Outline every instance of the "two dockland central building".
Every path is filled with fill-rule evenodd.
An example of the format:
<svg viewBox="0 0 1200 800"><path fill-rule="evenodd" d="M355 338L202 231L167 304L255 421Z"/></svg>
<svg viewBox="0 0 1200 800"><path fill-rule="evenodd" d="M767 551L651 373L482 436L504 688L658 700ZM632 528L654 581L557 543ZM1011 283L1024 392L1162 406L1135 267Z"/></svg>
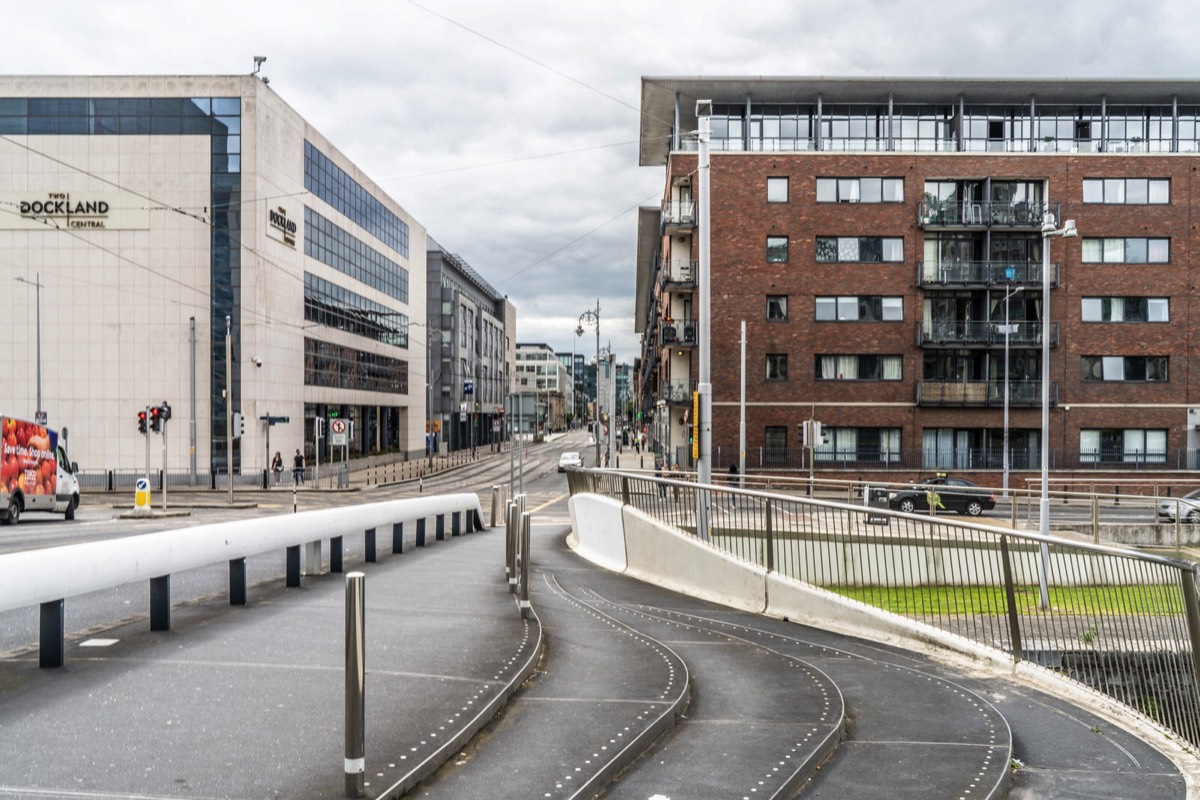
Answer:
<svg viewBox="0 0 1200 800"><path fill-rule="evenodd" d="M0 412L30 418L43 409L53 429L70 428L70 451L83 469L144 469L146 445L135 424L138 410L166 402L172 407L165 452L158 436L151 439L151 469L208 471L226 471L226 419L235 412L244 418L244 431L234 430L233 470L260 473L278 449L288 467L297 449L314 462L318 420L324 420L321 462L330 457L331 432L345 436L347 453L424 454L427 426L447 435L478 427L475 441L489 440L509 375L512 306L484 284L483 310L501 321L476 336L452 282L427 286L427 249L444 252L403 207L257 77L0 77L0 282L7 300L0 322L1 352ZM483 376L478 408L448 400ZM428 364L452 392L426 391ZM37 342L41 340L41 409L36 408ZM477 376L484 341L489 344L486 375Z"/></svg>
<svg viewBox="0 0 1200 800"><path fill-rule="evenodd" d="M1050 450L1053 470L1185 470L1200 467L1200 363L1197 359L1200 242L1194 218L1200 199L1200 81L1163 81L732 78L643 78L640 164L664 168L662 203L641 211L638 234L637 324L644 341L639 381L642 412L669 458L687 464L698 337L712 339L713 447L718 466L738 459L740 324L746 321L747 461L749 466L803 466L802 421L822 421L827 440L814 450L817 470L999 471L1004 451L1004 395L1008 388L1010 462L1014 470L1037 470L1040 464L1043 336L1049 339ZM711 124L711 331L697 329L697 106ZM1043 237L1043 224L1075 220L1077 238Z"/></svg>

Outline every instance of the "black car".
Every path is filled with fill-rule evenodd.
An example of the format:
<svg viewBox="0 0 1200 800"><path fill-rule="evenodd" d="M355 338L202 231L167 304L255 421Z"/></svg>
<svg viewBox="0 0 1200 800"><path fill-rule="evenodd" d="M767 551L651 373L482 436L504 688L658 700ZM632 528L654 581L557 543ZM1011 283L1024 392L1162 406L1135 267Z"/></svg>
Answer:
<svg viewBox="0 0 1200 800"><path fill-rule="evenodd" d="M996 506L992 491L964 479L937 476L924 479L910 489L899 490L889 494L889 508L907 513L929 510L931 503L938 512L950 511L975 517Z"/></svg>

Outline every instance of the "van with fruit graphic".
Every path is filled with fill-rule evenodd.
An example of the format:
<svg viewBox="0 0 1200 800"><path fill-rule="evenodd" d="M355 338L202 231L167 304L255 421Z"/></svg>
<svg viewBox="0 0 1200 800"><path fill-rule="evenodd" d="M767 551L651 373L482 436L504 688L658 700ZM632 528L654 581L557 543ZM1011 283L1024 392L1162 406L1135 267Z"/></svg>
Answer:
<svg viewBox="0 0 1200 800"><path fill-rule="evenodd" d="M41 511L63 513L68 520L73 519L79 503L78 467L67 459L64 441L60 442L58 433L42 425L9 417L0 416L0 519L6 524L16 524L24 511Z"/></svg>

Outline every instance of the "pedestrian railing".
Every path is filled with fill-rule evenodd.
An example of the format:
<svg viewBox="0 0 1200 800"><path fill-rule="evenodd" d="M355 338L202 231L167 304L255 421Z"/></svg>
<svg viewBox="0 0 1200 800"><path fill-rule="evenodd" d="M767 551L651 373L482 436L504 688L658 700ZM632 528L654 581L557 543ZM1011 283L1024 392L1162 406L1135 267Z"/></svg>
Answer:
<svg viewBox="0 0 1200 800"><path fill-rule="evenodd" d="M1196 584L1197 563L975 523L952 517L905 514L882 508L679 481L613 471L568 470L570 493L594 493L614 498L675 529L756 566L1006 653L1016 662L1032 662L1102 692L1150 718L1195 745L1200 745L1200 612ZM697 531L697 518L709 520L705 530Z"/></svg>

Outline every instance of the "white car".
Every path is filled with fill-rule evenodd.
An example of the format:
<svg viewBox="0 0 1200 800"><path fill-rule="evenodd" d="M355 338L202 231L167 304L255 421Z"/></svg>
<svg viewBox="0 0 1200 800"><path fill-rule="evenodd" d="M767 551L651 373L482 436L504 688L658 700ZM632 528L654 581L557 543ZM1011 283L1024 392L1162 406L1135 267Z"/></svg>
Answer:
<svg viewBox="0 0 1200 800"><path fill-rule="evenodd" d="M561 454L558 461L558 472L565 472L568 467L583 468L583 460L579 452L569 451Z"/></svg>

